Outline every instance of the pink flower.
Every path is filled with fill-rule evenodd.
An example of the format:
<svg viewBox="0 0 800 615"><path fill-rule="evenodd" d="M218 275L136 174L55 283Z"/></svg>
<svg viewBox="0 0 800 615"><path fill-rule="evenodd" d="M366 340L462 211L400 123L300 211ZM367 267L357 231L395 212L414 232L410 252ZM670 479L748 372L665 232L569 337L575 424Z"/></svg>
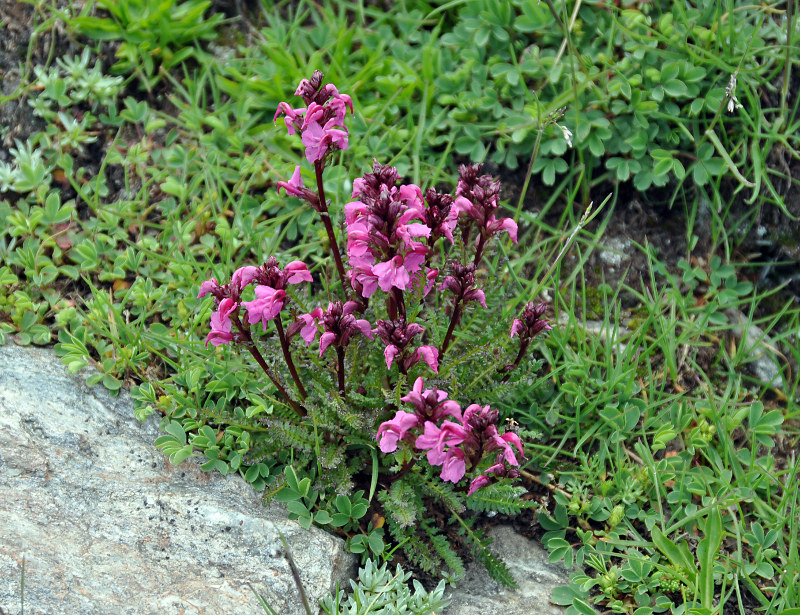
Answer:
<svg viewBox="0 0 800 615"><path fill-rule="evenodd" d="M325 155L332 145L342 150L347 149L349 146L347 131L335 128L336 123L334 118L326 123L324 127L317 123L311 123L303 132L301 141L306 148L306 156L308 160L312 164L323 159Z"/></svg>
<svg viewBox="0 0 800 615"><path fill-rule="evenodd" d="M404 438L407 432L411 429L417 426L418 422L416 415L402 411L398 411L393 420L382 423L378 429L377 438L380 442L380 449L385 453L393 452L397 449L398 441Z"/></svg>
<svg viewBox="0 0 800 615"><path fill-rule="evenodd" d="M321 357L324 352L331 344L335 342L336 338L336 334L332 332L327 332L322 334L320 341L319 356Z"/></svg>
<svg viewBox="0 0 800 615"><path fill-rule="evenodd" d="M245 266L236 270L232 276L231 283L234 286L240 291L252 282L258 272L258 267L252 266Z"/></svg>
<svg viewBox="0 0 800 615"><path fill-rule="evenodd" d="M428 450L427 458L430 465L437 466L441 464L444 460L444 440L441 429L434 423L430 421L425 421L423 434L417 437L415 441L416 448L420 450Z"/></svg>
<svg viewBox="0 0 800 615"><path fill-rule="evenodd" d="M428 269L426 276L426 283L424 291L422 296L427 296L431 291L434 287L436 279L438 275L439 271L438 269Z"/></svg>
<svg viewBox="0 0 800 615"><path fill-rule="evenodd" d="M306 108L293 109L287 102L281 102L278 107L273 120L275 122L280 114L285 114L284 121L289 135L294 135L297 129L298 131L301 125L303 116L306 112Z"/></svg>
<svg viewBox="0 0 800 615"><path fill-rule="evenodd" d="M432 346L424 345L426 346L421 346L414 351L410 364L413 365L421 360L428 364L434 373L438 373L438 350Z"/></svg>
<svg viewBox="0 0 800 615"><path fill-rule="evenodd" d="M323 121L324 123L325 108L315 102L311 102L308 107L304 117L301 129L303 131L307 130L311 124L316 124L320 125Z"/></svg>
<svg viewBox="0 0 800 615"><path fill-rule="evenodd" d="M433 466L441 465L446 460L445 446L457 446L465 441L469 436L469 432L462 426L450 421L443 422L441 428L436 426L433 422L427 421L424 426L424 431L422 435L418 436L415 442L415 446L420 450L428 450L427 456L429 463Z"/></svg>
<svg viewBox="0 0 800 615"><path fill-rule="evenodd" d="M414 241L413 237L429 237L431 233L431 229L423 223L411 223L409 224L399 224L396 233L399 238L400 238L407 250L426 252L425 246L420 242Z"/></svg>
<svg viewBox="0 0 800 615"><path fill-rule="evenodd" d="M377 277L372 270L372 259L369 255L364 257L351 257L349 260L352 268L348 273L353 289L363 297L368 299L378 289L378 281Z"/></svg>
<svg viewBox="0 0 800 615"><path fill-rule="evenodd" d="M335 122L343 127L347 109L350 110L351 115L354 114L351 96L344 94L340 94L336 91L329 103L329 107L333 109ZM334 91L337 89L330 84L329 85Z"/></svg>
<svg viewBox="0 0 800 615"><path fill-rule="evenodd" d="M287 330L287 337L291 338L299 332L302 338L306 343L307 347L315 339L317 331L317 320L322 317L323 312L321 308L317 308L310 313L301 315L297 319Z"/></svg>
<svg viewBox="0 0 800 615"><path fill-rule="evenodd" d="M467 496L471 495L477 490L494 482L503 477L515 478L519 476L519 471L515 469L506 467L499 456L497 462L488 468L474 479L471 484Z"/></svg>
<svg viewBox="0 0 800 615"><path fill-rule="evenodd" d="M349 202L345 206L345 222L348 226L351 225L357 221L359 217L366 216L369 210L367 206L362 202L357 200ZM354 181L354 187L359 181L363 182L363 178L356 178Z"/></svg>
<svg viewBox="0 0 800 615"><path fill-rule="evenodd" d="M514 243L517 244L517 235L518 227L514 220L510 218L504 218L497 221L493 215L486 226L487 234L493 235L501 231L506 231Z"/></svg>
<svg viewBox="0 0 800 615"><path fill-rule="evenodd" d="M414 405L416 415L423 420L437 422L447 416L451 416L460 421L462 420L461 410L458 403L451 400L447 400L447 393L437 389L423 391L424 381L422 377L418 377L415 382L411 391L400 400Z"/></svg>
<svg viewBox="0 0 800 615"><path fill-rule="evenodd" d="M440 476L442 480L451 482L455 484L459 482L464 475L466 470L465 455L461 449L457 448L450 448L445 455Z"/></svg>
<svg viewBox="0 0 800 615"><path fill-rule="evenodd" d="M395 256L390 260L386 262L377 264L372 267L372 271L377 277L379 285L384 292L388 292L394 287L403 290L408 290L412 285L411 274L420 270L425 258L424 254L411 252L404 257L399 255Z"/></svg>
<svg viewBox="0 0 800 615"><path fill-rule="evenodd" d="M523 459L524 455L522 444L518 435L512 432L508 432L501 434L497 434L495 429L495 433L485 447L485 453L498 448L501 449L501 457L510 464L515 466L519 465L511 446L513 444L518 450Z"/></svg>
<svg viewBox="0 0 800 615"><path fill-rule="evenodd" d="M306 264L301 261L292 261L285 266L283 270L284 276L286 276L286 282L290 284L298 284L304 281L310 282L314 281L309 271L308 273Z"/></svg>
<svg viewBox="0 0 800 615"><path fill-rule="evenodd" d="M210 280L204 281L201 285L199 293L197 298L201 298L209 294L216 294L220 290L220 286L215 278L211 278Z"/></svg>
<svg viewBox="0 0 800 615"><path fill-rule="evenodd" d="M242 304L246 309L248 313L248 323L253 324L261 321L263 325L263 329L266 331L267 322L275 318L280 312L283 307L284 300L286 296L286 292L282 290L277 290L268 286L258 285L255 289L256 299Z"/></svg>
<svg viewBox="0 0 800 615"><path fill-rule="evenodd" d="M211 330L208 335L205 342L206 347L211 342L214 346L218 346L228 344L233 338L231 331L232 324L230 320L223 321L217 312L214 312L211 317Z"/></svg>
<svg viewBox="0 0 800 615"><path fill-rule="evenodd" d="M296 322L291 325L287 331L287 336L292 337L299 332L308 345L314 340L317 330L316 320L322 321L324 331L320 339L319 357L323 354L327 348L333 345L337 347L347 347L353 335L360 334L372 339L373 335L371 325L367 320L354 318L353 313L361 309L360 304L354 301L350 301L343 304L338 301L328 303L327 311L317 308L309 314L301 315Z"/></svg>
<svg viewBox="0 0 800 615"><path fill-rule="evenodd" d="M489 484L490 482L489 478L486 475L482 474L474 478L470 485L467 495L468 496L472 495L476 491L481 488Z"/></svg>
<svg viewBox="0 0 800 615"><path fill-rule="evenodd" d="M233 338L233 334L231 333L232 323L230 319L230 315L238 310L238 305L230 298L224 298L219 303L218 310L211 315L211 330L206 339L205 346L211 343L215 346L217 346L229 343Z"/></svg>
<svg viewBox="0 0 800 615"><path fill-rule="evenodd" d="M524 307L521 318L513 320L510 338L520 335L522 344L528 342L541 332L553 328L541 317L545 314L547 307L547 303L540 303L530 302Z"/></svg>
<svg viewBox="0 0 800 615"><path fill-rule="evenodd" d="M284 189L288 195L290 195L302 198L306 195L303 190L303 183L300 170L300 166L296 166L293 174L289 182L278 182L277 185L278 192L280 193L281 189Z"/></svg>
<svg viewBox="0 0 800 615"><path fill-rule="evenodd" d="M400 349L394 345L389 345L385 348L384 353L387 369L391 369L391 366L396 356L400 353Z"/></svg>

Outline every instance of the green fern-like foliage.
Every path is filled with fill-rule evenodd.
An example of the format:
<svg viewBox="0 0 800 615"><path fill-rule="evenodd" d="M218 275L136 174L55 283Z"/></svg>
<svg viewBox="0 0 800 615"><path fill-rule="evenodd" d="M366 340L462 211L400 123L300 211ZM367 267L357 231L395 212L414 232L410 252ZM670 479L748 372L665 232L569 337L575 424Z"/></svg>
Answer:
<svg viewBox="0 0 800 615"><path fill-rule="evenodd" d="M428 533L428 537L436 553L442 560L450 572L445 578L450 582L454 583L464 578L466 573L463 561L451 546L447 537L441 534L434 534Z"/></svg>
<svg viewBox="0 0 800 615"><path fill-rule="evenodd" d="M425 495L443 503L449 509L460 513L464 511L463 495L457 495L451 483L439 480L426 480L420 482L419 487Z"/></svg>
<svg viewBox="0 0 800 615"><path fill-rule="evenodd" d="M456 516L462 527L464 537L471 547L474 556L487 570L492 579L508 588L516 589L519 586L505 563L488 549L488 545L492 542L490 538L483 538L482 532L473 531L469 524L465 522L462 518L456 515Z"/></svg>
<svg viewBox="0 0 800 615"><path fill-rule="evenodd" d="M268 420L266 423L270 431L270 436L285 447L308 453L314 450L315 439L313 431L306 425L302 425L286 420Z"/></svg>
<svg viewBox="0 0 800 615"><path fill-rule="evenodd" d="M498 483L481 488L466 500L466 507L477 512L495 512L508 515L518 514L524 509L536 507L537 503L533 501L520 499L526 492L526 488L503 483Z"/></svg>
<svg viewBox="0 0 800 615"><path fill-rule="evenodd" d="M401 528L413 526L422 515L423 507L421 499L410 481L395 481L388 490L381 491L378 496L386 511L389 522Z"/></svg>

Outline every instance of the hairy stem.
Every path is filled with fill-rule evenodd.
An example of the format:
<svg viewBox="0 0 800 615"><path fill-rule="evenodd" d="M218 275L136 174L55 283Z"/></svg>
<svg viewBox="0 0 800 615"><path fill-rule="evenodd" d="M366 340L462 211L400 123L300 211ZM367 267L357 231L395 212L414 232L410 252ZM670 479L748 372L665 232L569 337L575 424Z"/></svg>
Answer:
<svg viewBox="0 0 800 615"><path fill-rule="evenodd" d="M345 389L344 358L345 354L343 346L337 346L336 348L338 363L338 380L339 392L344 400L346 394Z"/></svg>
<svg viewBox="0 0 800 615"><path fill-rule="evenodd" d="M455 298L454 306L449 326L442 344L439 354L440 361L449 346L456 324L460 319L463 308L460 297Z"/></svg>
<svg viewBox="0 0 800 615"><path fill-rule="evenodd" d="M485 246L486 241L486 237L483 232L481 232L476 249L475 257L473 262L476 268L478 267L482 259L483 253Z"/></svg>
<svg viewBox="0 0 800 615"><path fill-rule="evenodd" d="M279 314L274 320L277 330L284 358L291 375L294 381L301 398L301 400L306 398L307 394L299 377L292 359L289 344L284 332Z"/></svg>
<svg viewBox="0 0 800 615"><path fill-rule="evenodd" d="M315 169L319 199L320 214L329 239L330 250L333 255L344 293L347 294L346 277L344 267L330 217L325 196L323 181L323 166L320 160L315 163Z"/></svg>
<svg viewBox="0 0 800 615"><path fill-rule="evenodd" d="M506 382L509 378L511 374L514 370L518 368L520 362L524 356L530 343L521 343L519 351L510 368L501 380L501 382Z"/></svg>
<svg viewBox="0 0 800 615"><path fill-rule="evenodd" d="M258 364L273 383L292 408L299 416L303 417L308 416L306 412L289 394L283 386L272 373L262 355L253 342L252 337L246 341L246 347Z"/></svg>
<svg viewBox="0 0 800 615"><path fill-rule="evenodd" d="M406 313L403 295L402 291L399 288L393 287L392 292L399 316L405 319Z"/></svg>

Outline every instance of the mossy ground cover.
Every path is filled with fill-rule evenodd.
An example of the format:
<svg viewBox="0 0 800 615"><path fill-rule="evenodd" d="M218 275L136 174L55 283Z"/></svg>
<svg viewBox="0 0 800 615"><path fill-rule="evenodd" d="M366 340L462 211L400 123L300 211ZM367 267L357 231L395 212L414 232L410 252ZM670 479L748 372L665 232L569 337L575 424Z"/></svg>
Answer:
<svg viewBox="0 0 800 615"><path fill-rule="evenodd" d="M349 146L326 172L325 187L336 217L374 156L422 187L450 189L457 164L479 160L504 181L505 209L520 223L520 243L501 242L478 273L504 300L502 315L516 314L529 299L546 299L554 329L534 345L542 366L505 395L502 418L540 436L527 445L523 479L536 509L515 517L519 528L540 538L554 559L575 567L572 584L552 597L576 613L594 606L619 612L797 613L800 608L798 457L800 159L798 155L798 12L796 2L747 3L463 2L268 2L219 7L206 2L18 3L3 0L0 117L0 339L5 343L53 345L71 372L91 364L100 370L92 379L115 391L130 387L141 417L158 412L169 429L159 445L174 457L202 456L209 470L238 473L267 493L284 465L255 455L260 418L274 411L274 391L255 377L249 359L204 345L211 305L198 297L199 283L276 253L322 271L330 241L311 209L274 189L304 157L298 143L272 124L275 110L316 67L354 100ZM356 549L392 559L391 540L369 547L369 515L352 529ZM462 338L481 329L475 319ZM593 219L582 219L593 201Z"/></svg>

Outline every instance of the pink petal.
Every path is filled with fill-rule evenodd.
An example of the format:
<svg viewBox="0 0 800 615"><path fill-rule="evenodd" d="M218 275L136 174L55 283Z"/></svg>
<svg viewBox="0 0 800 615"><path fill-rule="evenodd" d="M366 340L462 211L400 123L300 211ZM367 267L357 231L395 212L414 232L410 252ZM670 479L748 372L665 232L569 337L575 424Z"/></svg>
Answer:
<svg viewBox="0 0 800 615"><path fill-rule="evenodd" d="M307 323L301 330L300 335L306 342L307 347L315 339L317 331L316 320L310 313L299 317Z"/></svg>
<svg viewBox="0 0 800 615"><path fill-rule="evenodd" d="M395 358L400 351L399 348L393 345L388 345L385 349L384 354L387 366L387 369L391 369L391 366Z"/></svg>
<svg viewBox="0 0 800 615"><path fill-rule="evenodd" d="M250 284L255 277L258 271L258 267L252 266L245 266L236 270L232 276L231 283L237 286L240 291Z"/></svg>
<svg viewBox="0 0 800 615"><path fill-rule="evenodd" d="M313 278L307 268L306 264L301 261L293 261L288 263L284 269L284 275L289 274L288 281L289 284L297 284L304 281L309 282L313 282Z"/></svg>
<svg viewBox="0 0 800 615"><path fill-rule="evenodd" d="M300 172L300 166L296 166L293 174L289 182L278 182L277 187L278 192L280 193L281 189L285 190L288 195L302 197L303 193L301 189L303 186L302 178Z"/></svg>
<svg viewBox="0 0 800 615"><path fill-rule="evenodd" d="M474 210L474 206L472 202L463 196L458 196L455 200L452 206L458 213L466 213L471 214Z"/></svg>
<svg viewBox="0 0 800 615"><path fill-rule="evenodd" d="M472 495L476 491L481 488L489 484L489 478L482 474L473 479L471 483L467 495L468 496Z"/></svg>
<svg viewBox="0 0 800 615"><path fill-rule="evenodd" d="M445 460L444 460L440 476L442 480L451 482L455 484L459 482L465 473L466 467L464 457L464 452L458 448L452 448L448 450Z"/></svg>
<svg viewBox="0 0 800 615"><path fill-rule="evenodd" d="M336 334L332 332L323 333L320 339L320 351L319 356L321 357L325 350L334 342L336 338Z"/></svg>
<svg viewBox="0 0 800 615"><path fill-rule="evenodd" d="M201 298L215 291L219 288L219 284L215 278L211 278L210 280L205 281L201 284L199 293L197 298Z"/></svg>
<svg viewBox="0 0 800 615"><path fill-rule="evenodd" d="M392 420L382 423L378 430L377 440L380 440L380 447L383 452L387 453L396 451L398 441L405 437L406 433L411 429L417 426L419 421L415 414L402 411L398 411Z"/></svg>
<svg viewBox="0 0 800 615"><path fill-rule="evenodd" d="M220 303L218 309L219 317L222 322L228 322L228 331L230 328L230 322L229 318L230 314L234 312L238 309L238 305L234 302L232 298L224 298Z"/></svg>
<svg viewBox="0 0 800 615"><path fill-rule="evenodd" d="M229 343L233 338L232 334L226 332L220 331L212 330L208 335L205 342L206 347L210 343L215 346L225 345Z"/></svg>
<svg viewBox="0 0 800 615"><path fill-rule="evenodd" d="M478 301L483 308L487 308L484 292L479 289L474 289L467 292L464 297L465 301Z"/></svg>
<svg viewBox="0 0 800 615"><path fill-rule="evenodd" d="M374 334L373 336L371 324L367 320L363 319L357 319L354 324L360 329L361 333L369 339L374 339Z"/></svg>
<svg viewBox="0 0 800 615"><path fill-rule="evenodd" d="M456 402L452 400L448 400L441 404L439 408L439 411L443 417L447 415L454 417L459 421L462 421L462 415L460 405Z"/></svg>
<svg viewBox="0 0 800 615"><path fill-rule="evenodd" d="M425 345L427 346L422 346L417 349L414 354L415 362L420 359L428 364L434 373L438 373L438 350L434 347Z"/></svg>
<svg viewBox="0 0 800 615"><path fill-rule="evenodd" d="M424 331L424 328L417 323L409 323L406 328L406 334L409 339L420 333Z"/></svg>

